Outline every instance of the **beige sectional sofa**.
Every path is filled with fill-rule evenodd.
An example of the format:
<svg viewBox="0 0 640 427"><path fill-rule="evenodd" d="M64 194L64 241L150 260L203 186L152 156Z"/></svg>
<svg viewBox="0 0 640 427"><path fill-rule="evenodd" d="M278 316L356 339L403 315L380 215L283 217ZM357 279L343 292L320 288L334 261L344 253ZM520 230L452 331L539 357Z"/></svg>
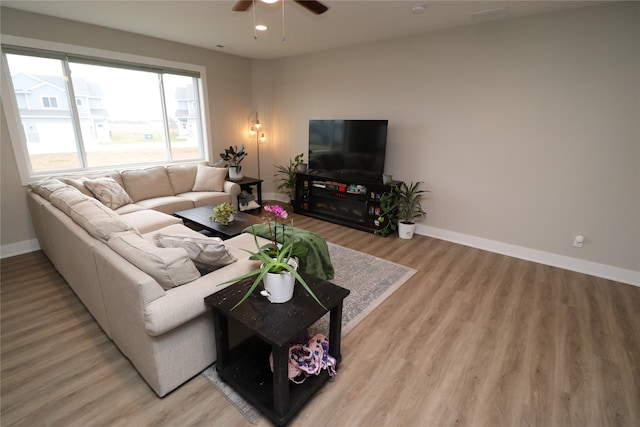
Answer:
<svg viewBox="0 0 640 427"><path fill-rule="evenodd" d="M188 208L227 201L237 207L238 184L220 178L222 171L203 165L184 165L114 172L98 177L62 177L33 184L27 194L32 219L41 248L105 332L131 362L157 395L162 397L212 364L216 358L212 315L203 298L223 288L220 283L256 268L256 262L248 259L248 253L241 249L256 250L253 236L247 233L225 241L206 237L188 228L170 213Z"/></svg>

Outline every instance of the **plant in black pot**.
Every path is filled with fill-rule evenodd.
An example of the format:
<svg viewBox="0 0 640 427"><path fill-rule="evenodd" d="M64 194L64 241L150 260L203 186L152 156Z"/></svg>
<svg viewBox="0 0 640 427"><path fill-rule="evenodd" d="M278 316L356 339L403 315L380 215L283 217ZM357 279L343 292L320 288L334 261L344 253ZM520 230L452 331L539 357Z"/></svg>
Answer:
<svg viewBox="0 0 640 427"><path fill-rule="evenodd" d="M289 164L276 166L276 172L274 176L276 177L277 189L285 192L285 194L289 197L291 206L293 206L295 197L296 174L303 163L303 159L304 153L299 153L293 160L289 160Z"/></svg>
<svg viewBox="0 0 640 427"><path fill-rule="evenodd" d="M243 144L239 149L237 145L235 146L229 146L229 148L225 148L224 152L220 154L220 158L227 163L227 165L229 168L229 180L239 180L243 178L242 167L240 164L244 158L249 154L245 152L245 147Z"/></svg>
<svg viewBox="0 0 640 427"><path fill-rule="evenodd" d="M398 216L398 203L399 199L397 193L398 192L393 190L398 187L393 186L390 191L383 193L380 199L381 214L377 219L377 223L381 228L374 231L374 234L380 236L387 236L397 230Z"/></svg>

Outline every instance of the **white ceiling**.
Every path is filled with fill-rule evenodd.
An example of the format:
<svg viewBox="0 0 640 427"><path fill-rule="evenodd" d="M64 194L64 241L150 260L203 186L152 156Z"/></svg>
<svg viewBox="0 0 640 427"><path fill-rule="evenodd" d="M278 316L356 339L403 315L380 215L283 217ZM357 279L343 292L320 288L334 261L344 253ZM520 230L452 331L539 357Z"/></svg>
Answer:
<svg viewBox="0 0 640 427"><path fill-rule="evenodd" d="M253 21L254 7L245 12L232 12L235 1L219 0L200 1L180 0L165 1L149 0L127 1L114 0L108 1L25 1L1 0L3 6L136 33L251 58L270 59L295 55L361 43L474 24L471 13L507 7L510 18L594 5L602 1L424 1L405 1L401 0L369 1L323 0L329 11L317 17L292 1L286 0L284 7L284 33L286 38L283 42L282 3L270 5L255 1L255 22L265 24L270 28L265 32L258 32L258 38L254 39ZM426 5L422 14L411 13L414 5Z"/></svg>

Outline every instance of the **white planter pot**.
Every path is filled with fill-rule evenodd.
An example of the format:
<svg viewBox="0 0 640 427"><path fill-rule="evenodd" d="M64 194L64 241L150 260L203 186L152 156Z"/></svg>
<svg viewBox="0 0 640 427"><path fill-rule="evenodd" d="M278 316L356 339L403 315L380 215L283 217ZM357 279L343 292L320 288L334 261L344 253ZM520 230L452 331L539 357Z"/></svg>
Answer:
<svg viewBox="0 0 640 427"><path fill-rule="evenodd" d="M228 222L229 223L233 222L234 221L234 217L232 213L229 217ZM217 222L222 224L222 222L220 221L214 220L214 222ZM224 224L222 225L226 225L228 224Z"/></svg>
<svg viewBox="0 0 640 427"><path fill-rule="evenodd" d="M403 239L412 239L415 231L416 225L415 223L410 223L398 222L398 233L400 238Z"/></svg>
<svg viewBox="0 0 640 427"><path fill-rule="evenodd" d="M231 166L228 168L229 180L234 181L243 179L243 177L242 166Z"/></svg>
<svg viewBox="0 0 640 427"><path fill-rule="evenodd" d="M283 272L279 273L267 273L263 279L265 290L260 293L264 296L272 303L283 303L289 301L293 296L295 282L295 278L290 272ZM296 261L292 259L287 263L297 270L298 265Z"/></svg>

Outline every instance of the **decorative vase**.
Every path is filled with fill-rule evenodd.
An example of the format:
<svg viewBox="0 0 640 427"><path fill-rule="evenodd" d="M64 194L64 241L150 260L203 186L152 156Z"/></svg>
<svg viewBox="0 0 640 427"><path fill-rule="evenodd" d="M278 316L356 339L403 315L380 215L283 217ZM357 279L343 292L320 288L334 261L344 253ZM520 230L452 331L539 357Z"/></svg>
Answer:
<svg viewBox="0 0 640 427"><path fill-rule="evenodd" d="M400 238L403 239L412 239L415 231L416 225L415 223L409 222L405 222L399 221L398 224L398 233Z"/></svg>
<svg viewBox="0 0 640 427"><path fill-rule="evenodd" d="M240 180L244 178L243 177L242 166L229 166L228 171L229 175L229 179L232 181Z"/></svg>
<svg viewBox="0 0 640 427"><path fill-rule="evenodd" d="M265 290L260 293L264 296L272 303L283 303L289 301L293 296L295 282L295 278L289 271L285 271L278 273L267 273L263 279ZM298 264L294 259L289 259L288 264L297 270Z"/></svg>

